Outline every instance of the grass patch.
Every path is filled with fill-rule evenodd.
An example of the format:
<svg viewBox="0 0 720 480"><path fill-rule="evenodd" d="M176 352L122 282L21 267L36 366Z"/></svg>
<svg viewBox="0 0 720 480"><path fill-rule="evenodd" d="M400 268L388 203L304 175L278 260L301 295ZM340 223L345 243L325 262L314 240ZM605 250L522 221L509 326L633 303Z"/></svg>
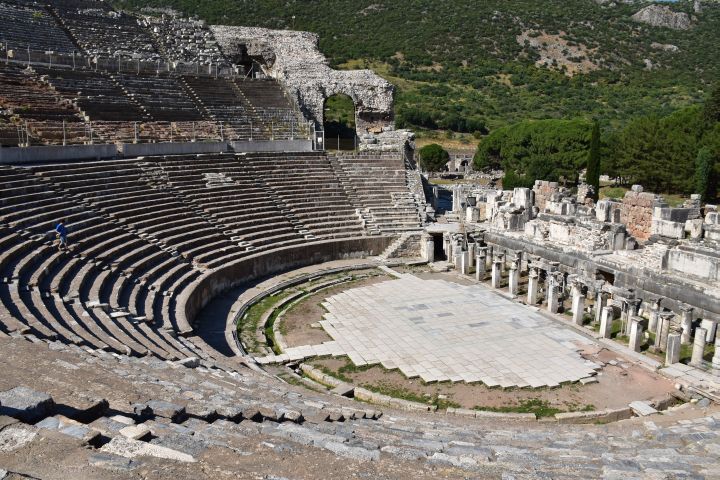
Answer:
<svg viewBox="0 0 720 480"><path fill-rule="evenodd" d="M683 205L686 199L686 198L681 195L675 194L663 194L662 196L669 205L671 207L679 207Z"/></svg>
<svg viewBox="0 0 720 480"><path fill-rule="evenodd" d="M610 199L621 200L629 189L622 187L607 186L600 188L600 195L599 195L601 199Z"/></svg>
<svg viewBox="0 0 720 480"><path fill-rule="evenodd" d="M689 363L692 357L693 344L692 342L688 344L682 344L680 348L680 363ZM715 350L714 345L710 344L706 344L703 354L703 359L707 361L711 361Z"/></svg>
<svg viewBox="0 0 720 480"><path fill-rule="evenodd" d="M266 297L249 308L243 318L240 319L237 327L238 333L243 343L249 351L257 353L259 349L259 345L255 337L255 333L258 328L261 317L271 308L280 301L294 292L290 289Z"/></svg>
<svg viewBox="0 0 720 480"><path fill-rule="evenodd" d="M376 393L399 399L423 404L434 405L439 409L446 409L450 407L460 407L459 403L455 402L448 398L440 398L441 393L437 392L430 398L423 394L416 393L402 386L395 385L382 381L378 383L363 383L360 386ZM330 368L317 362L312 362L313 366L321 371L325 374L331 376L347 383L355 384L351 374L365 372L377 367L385 372L389 371L379 364L357 366L352 363L348 357L341 357L344 364L336 370Z"/></svg>
<svg viewBox="0 0 720 480"><path fill-rule="evenodd" d="M474 407L475 410L481 410L502 413L534 413L538 418L545 417L551 417L558 413L563 413L564 410L555 407L551 407L547 401L536 398L530 398L532 399L521 400L517 405L496 407L478 406Z"/></svg>
<svg viewBox="0 0 720 480"><path fill-rule="evenodd" d="M529 399L521 400L517 405L496 407L480 406L473 407L476 410L481 410L502 413L534 413L538 418L547 417L551 417L558 413L573 412L584 412L593 411L597 408L592 404L581 405L567 403L567 410L551 406L548 401L537 398L531 398Z"/></svg>
<svg viewBox="0 0 720 480"><path fill-rule="evenodd" d="M372 384L368 383L362 384L362 387L377 393L418 403L427 404L431 403L428 399L405 388L383 382L376 384Z"/></svg>

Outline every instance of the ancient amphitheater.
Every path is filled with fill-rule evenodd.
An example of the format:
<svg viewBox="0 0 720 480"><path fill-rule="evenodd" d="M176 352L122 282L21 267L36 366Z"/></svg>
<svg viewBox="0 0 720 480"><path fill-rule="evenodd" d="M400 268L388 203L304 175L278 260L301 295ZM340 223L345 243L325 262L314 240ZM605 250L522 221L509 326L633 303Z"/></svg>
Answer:
<svg viewBox="0 0 720 480"><path fill-rule="evenodd" d="M0 479L351 478L658 478L720 478L720 350L715 348L720 310L720 211L693 198L676 209L637 185L620 200L594 201L554 183L537 182L534 188L505 191L468 184L445 189L428 184L414 164L412 132L393 129L393 86L369 71L333 71L316 48L316 36L302 32L216 26L163 14L141 18L93 0L0 0L0 387ZM337 93L350 95L356 106L358 151L327 153L322 132L324 100ZM68 230L68 247L59 249L55 228L61 219Z"/></svg>

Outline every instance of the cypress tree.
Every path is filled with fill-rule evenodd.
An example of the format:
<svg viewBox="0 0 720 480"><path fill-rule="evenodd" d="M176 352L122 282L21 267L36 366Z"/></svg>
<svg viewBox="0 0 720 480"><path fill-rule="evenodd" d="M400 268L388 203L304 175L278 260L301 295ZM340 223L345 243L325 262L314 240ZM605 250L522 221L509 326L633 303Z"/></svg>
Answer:
<svg viewBox="0 0 720 480"><path fill-rule="evenodd" d="M600 179L600 130L598 121L594 121L591 136L590 146L587 164L586 175L586 183L593 187L593 199L597 201L599 197Z"/></svg>
<svg viewBox="0 0 720 480"><path fill-rule="evenodd" d="M710 149L706 148L702 148L698 152L696 160L694 179L695 192L700 194L703 200L708 200L711 195L711 176L713 172L714 162Z"/></svg>

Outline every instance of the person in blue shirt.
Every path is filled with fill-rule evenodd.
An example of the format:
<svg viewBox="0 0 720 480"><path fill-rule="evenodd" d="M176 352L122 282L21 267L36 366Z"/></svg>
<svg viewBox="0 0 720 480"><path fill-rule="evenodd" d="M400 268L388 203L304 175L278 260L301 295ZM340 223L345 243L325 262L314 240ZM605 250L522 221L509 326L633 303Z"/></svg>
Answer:
<svg viewBox="0 0 720 480"><path fill-rule="evenodd" d="M56 226L55 230L59 239L59 249L60 251L68 249L67 236L67 229L64 224L64 220L61 220Z"/></svg>

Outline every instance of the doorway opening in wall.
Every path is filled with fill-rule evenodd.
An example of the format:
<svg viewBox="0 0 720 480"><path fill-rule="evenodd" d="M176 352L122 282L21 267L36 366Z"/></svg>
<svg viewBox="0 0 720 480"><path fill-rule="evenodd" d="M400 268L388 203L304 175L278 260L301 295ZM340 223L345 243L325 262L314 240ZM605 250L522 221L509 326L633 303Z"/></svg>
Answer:
<svg viewBox="0 0 720 480"><path fill-rule="evenodd" d="M337 94L331 96L326 99L324 107L324 118L325 148L328 150L336 150L351 151L356 149L356 123L355 106L351 97L343 94Z"/></svg>
<svg viewBox="0 0 720 480"><path fill-rule="evenodd" d="M603 280L608 283L606 284L613 285L615 281L615 277L614 273L598 269L597 274L598 278Z"/></svg>
<svg viewBox="0 0 720 480"><path fill-rule="evenodd" d="M432 234L434 245L434 261L447 261L447 257L444 251L443 246L443 233L438 233L436 234Z"/></svg>

